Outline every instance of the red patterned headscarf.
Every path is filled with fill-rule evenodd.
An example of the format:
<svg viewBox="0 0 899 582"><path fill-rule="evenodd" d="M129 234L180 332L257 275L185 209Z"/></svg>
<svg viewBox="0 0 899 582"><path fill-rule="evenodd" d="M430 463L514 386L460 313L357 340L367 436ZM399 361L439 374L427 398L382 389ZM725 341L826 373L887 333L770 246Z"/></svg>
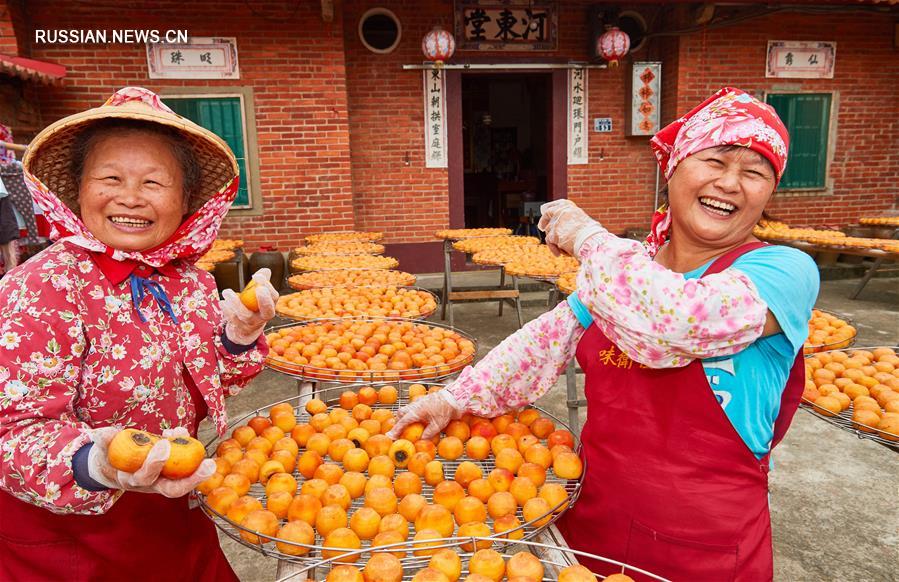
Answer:
<svg viewBox="0 0 899 582"><path fill-rule="evenodd" d="M660 130L649 142L663 173L668 180L680 162L691 155L712 147L731 145L746 147L760 154L770 162L776 173L775 183L779 183L785 170L789 143L789 136L786 128L774 109L741 90L725 86L689 112ZM663 206L654 214L651 231L645 243L653 256L666 241L671 222L667 207Z"/></svg>

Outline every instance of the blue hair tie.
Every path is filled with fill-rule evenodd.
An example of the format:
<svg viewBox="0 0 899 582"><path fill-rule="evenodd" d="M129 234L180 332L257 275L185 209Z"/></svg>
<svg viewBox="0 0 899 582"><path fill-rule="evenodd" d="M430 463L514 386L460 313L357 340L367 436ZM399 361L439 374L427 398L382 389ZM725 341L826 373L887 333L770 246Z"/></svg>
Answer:
<svg viewBox="0 0 899 582"><path fill-rule="evenodd" d="M140 310L140 306L144 299L147 292L154 297L162 310L177 324L178 320L174 312L171 304L162 286L157 282L131 274L130 279L132 302L139 315L140 320L145 323L147 320Z"/></svg>

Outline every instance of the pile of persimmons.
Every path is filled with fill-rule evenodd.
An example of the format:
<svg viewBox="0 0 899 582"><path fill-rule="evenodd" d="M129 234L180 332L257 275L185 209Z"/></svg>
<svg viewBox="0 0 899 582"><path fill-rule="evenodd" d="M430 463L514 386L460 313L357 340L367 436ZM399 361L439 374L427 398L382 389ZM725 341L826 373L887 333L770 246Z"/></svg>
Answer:
<svg viewBox="0 0 899 582"><path fill-rule="evenodd" d="M298 271L314 271L344 269L394 269L399 265L398 260L393 257L365 254L358 254L354 255L320 255L302 256L294 259L291 263L291 267Z"/></svg>
<svg viewBox="0 0 899 582"><path fill-rule="evenodd" d="M410 286L415 284L417 278L413 274L401 271L376 269L339 269L337 270L315 271L293 275L288 279L288 283L293 289L302 290L326 287L351 287L369 285L381 285Z"/></svg>
<svg viewBox="0 0 899 582"><path fill-rule="evenodd" d="M415 580L457 580L462 570L456 550L436 547L444 537L495 537L514 540L522 539L526 531L546 524L565 508L583 470L572 434L532 408L490 419L468 415L449 423L437 438L423 440L423 424L410 424L395 441L385 435L395 424L394 409L401 395L394 385L345 390L333 407L314 397L299 415L289 401L272 406L268 416L256 416L237 428L216 448L217 473L198 487L207 507L239 526L242 538L253 544L273 543L279 552L291 556L318 556L311 547L316 546L322 558L349 565L357 562L359 555L341 556L348 551L400 544L382 551L373 550L364 570L334 568L338 580L400 580L404 574L400 557L431 557L429 571ZM524 575L526 579L541 580L536 563L528 557L512 558L507 564L487 540L461 544L462 552L477 552L466 568L472 575L480 573L493 580ZM412 401L439 390L441 386L408 385L408 399ZM569 580L594 579L579 577L572 569Z"/></svg>
<svg viewBox="0 0 899 582"><path fill-rule="evenodd" d="M278 300L276 308L279 315L300 319L310 319L369 316L370 317L398 317L415 319L428 316L436 310L437 304L434 295L424 290L388 285L373 285L357 287L338 287L306 290L281 296Z"/></svg>
<svg viewBox="0 0 899 582"><path fill-rule="evenodd" d="M416 379L446 375L458 371L473 359L476 348L474 343L454 330L406 320L348 320L328 321L281 328L266 335L270 350L267 363L276 369L301 372L305 375L325 379L345 378L350 380L357 378L385 380Z"/></svg>
<svg viewBox="0 0 899 582"><path fill-rule="evenodd" d="M809 334L804 346L804 354L810 354L828 350L843 349L851 345L857 334L856 328L836 315L819 309L813 309L809 324Z"/></svg>
<svg viewBox="0 0 899 582"><path fill-rule="evenodd" d="M821 352L806 358L806 382L802 399L815 405L813 410L825 416L851 415L853 427L863 432L876 434L887 440L899 441L899 358L893 348L879 348Z"/></svg>

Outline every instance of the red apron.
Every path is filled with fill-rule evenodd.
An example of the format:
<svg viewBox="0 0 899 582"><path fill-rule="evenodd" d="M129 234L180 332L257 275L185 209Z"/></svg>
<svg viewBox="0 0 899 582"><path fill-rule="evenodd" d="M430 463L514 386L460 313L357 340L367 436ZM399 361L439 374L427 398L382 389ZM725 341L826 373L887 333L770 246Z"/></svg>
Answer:
<svg viewBox="0 0 899 582"><path fill-rule="evenodd" d="M586 375L587 419L580 438L587 469L580 498L558 524L570 547L620 561L676 581L772 580L773 572L770 517L768 507L768 455L758 460L735 430L710 387L699 359L682 368L651 369L630 360L592 324L577 347L577 359ZM782 439L797 408L804 384L804 362L800 351L791 370L774 427L772 448ZM739 256L762 245L752 242L718 258L704 274L709 275L726 269ZM622 571L602 562L580 558L594 572L606 575Z"/></svg>
<svg viewBox="0 0 899 582"><path fill-rule="evenodd" d="M107 580L156 581L238 581L221 549L214 525L199 508L189 509L187 497L172 499L156 494L125 492L106 514L98 515L61 515L19 500L5 492L0 492L0 581L103 581ZM189 375L184 375L197 409L196 419L206 417L206 404Z"/></svg>

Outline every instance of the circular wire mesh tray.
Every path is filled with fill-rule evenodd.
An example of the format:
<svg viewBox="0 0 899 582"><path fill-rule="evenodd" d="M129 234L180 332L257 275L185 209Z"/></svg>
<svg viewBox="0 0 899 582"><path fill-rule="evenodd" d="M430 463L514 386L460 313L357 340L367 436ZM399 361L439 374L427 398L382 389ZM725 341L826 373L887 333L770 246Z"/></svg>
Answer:
<svg viewBox="0 0 899 582"><path fill-rule="evenodd" d="M337 242L341 241L360 242L378 242L384 238L383 232L347 231L332 231L306 236L303 240L308 244L314 244L320 242Z"/></svg>
<svg viewBox="0 0 899 582"><path fill-rule="evenodd" d="M316 532L316 543L307 545L273 537L267 543L249 541L240 535L257 533L240 525L214 510L206 501L206 496L197 491L196 495L200 505L206 514L224 534L241 544L268 556L295 563L316 563L323 560L321 551L324 546L322 537ZM547 528L575 503L580 494L583 476L587 470L586 461L583 457L582 478L575 480L567 480L556 477L552 471L547 471L546 483L557 483L564 487L568 495L565 500L550 508L548 512L529 521L524 520L521 507L516 507L516 516L521 524L515 528L489 537L499 546L516 543L520 540L509 540L502 537L514 532L521 532L524 540L531 539ZM373 404L372 410L387 408L395 411L409 402L409 387L416 382L401 381L386 383L360 383L353 385L339 385L321 389L312 395L327 403L329 411L335 407L342 392L369 386L377 388L386 385L396 386L398 393L398 401L393 405ZM230 437L231 431L256 415L267 415L270 408L282 402L292 403L299 423L308 422L310 416L304 409L307 394L289 398L257 409L229 423L225 438L218 437L206 443L207 456L213 457L222 439ZM441 459L446 480L452 480L459 465L466 460L478 465L485 476L495 468L493 455L483 460L473 459L464 454L456 460ZM568 430L574 438L574 451L580 451L580 440L565 422L542 408L534 406L543 416L552 420L556 428ZM310 551L304 556L295 556L282 552L277 547L277 541L295 548L304 548ZM248 494L260 500L264 508L266 500L265 487L258 483L253 483ZM347 511L348 518L364 504L364 496L352 500L351 506ZM432 504L434 487L423 482L421 494ZM295 468L293 475L298 481L298 491L305 479ZM445 385L437 382L422 382L427 387ZM414 534L410 533L410 540L397 546L407 546L411 549L411 538ZM486 522L492 531L493 518L488 515ZM364 548L370 548L370 539L362 542ZM551 516L547 523L536 525L547 516Z"/></svg>
<svg viewBox="0 0 899 582"><path fill-rule="evenodd" d="M334 287L349 287L362 286L364 285L342 283L323 285L316 285L301 283L299 282L304 276L318 274L325 276L345 272L349 273L372 274L372 282L363 284L366 285L379 283L387 279L385 284L405 287L412 286L416 283L417 277L413 274L402 271L377 269L338 269L334 270L314 271L299 272L292 275L288 278L288 285L292 288L298 291ZM391 282L390 279L396 279Z"/></svg>
<svg viewBox="0 0 899 582"><path fill-rule="evenodd" d="M478 238L494 236L505 236L514 234L512 229L504 228L486 228L482 229L446 229L435 232L435 238L447 241L455 241L473 238Z"/></svg>
<svg viewBox="0 0 899 582"><path fill-rule="evenodd" d="M266 359L265 363L267 367L298 379L313 381L327 381L345 383L370 382L387 382L403 380L419 380L444 378L457 373L473 361L477 350L477 339L455 328L437 323L390 317L380 318L353 317L338 319L319 319L281 325L267 329L266 334L286 328L315 325L325 323L369 322L373 323L384 322L404 322L452 331L473 344L473 351L454 360L440 365L400 370L356 370L323 368L292 362L270 355Z"/></svg>
<svg viewBox="0 0 899 582"><path fill-rule="evenodd" d="M345 247L341 248L338 243L319 243L305 246L295 247L291 252L294 258L302 256L331 256L354 255L364 254L373 255L382 255L385 251L384 245L369 242L359 243L356 241L346 241L362 245L361 247ZM331 247L324 251L317 247L323 246Z"/></svg>
<svg viewBox="0 0 899 582"><path fill-rule="evenodd" d="M360 254L350 255L316 255L298 256L290 262L291 269L296 272L327 271L355 269L388 270L395 269L400 264L396 258L382 255ZM329 259L337 264L351 257L357 266L349 266L345 264L333 267L319 264L319 259Z"/></svg>
<svg viewBox="0 0 899 582"><path fill-rule="evenodd" d="M814 412L816 417L855 435L859 438L870 440L887 447L899 453L899 434L890 433L869 425L852 420L853 406L836 414L803 397L800 404L802 408L810 412ZM855 350L871 350L884 347L899 351L899 346L874 346L872 347L856 347ZM822 353L829 353L844 350L830 350ZM808 357L816 355L811 353Z"/></svg>
<svg viewBox="0 0 899 582"><path fill-rule="evenodd" d="M434 303L434 308L411 316L393 316L406 319L410 319L418 321L424 320L434 314L440 306L440 298L434 293L429 290L423 288L411 286L381 285L361 285L352 287L352 289L361 288L394 287L401 291L404 290L413 291L426 294L430 296ZM340 319L367 318L386 317L375 314L367 313L358 313L336 316L326 316L320 315L313 317L307 317L292 315L276 307L276 311L277 315L283 318L301 322L310 321L321 319ZM283 299L291 295L280 297Z"/></svg>
<svg viewBox="0 0 899 582"><path fill-rule="evenodd" d="M569 566L578 564L577 559L582 557L605 563L620 569L620 573L629 576L636 575L639 580L653 580L668 582L667 579L640 568L615 560L570 548L529 540L520 540L495 548L506 562L516 553L524 551L534 555L544 567L544 576L541 581L550 582L558 580L560 571ZM316 563L306 564L292 572L279 578L278 582L312 579L323 579L331 569L351 560L356 561L352 564L361 571L372 553L369 547L342 554ZM496 541L490 538L474 537L452 537L436 540L435 546L429 546L428 550L454 549L462 559L462 572L458 580L462 580L470 573L468 562L472 554L461 547L479 542L487 543ZM417 571L428 567L430 556L401 558L404 581L411 581ZM407 542L381 546L379 550L398 548L400 551L413 548ZM597 575L600 579L605 577Z"/></svg>
<svg viewBox="0 0 899 582"><path fill-rule="evenodd" d="M809 355L821 352L844 349L853 346L856 340L857 334L857 328L855 334L849 338L825 344L810 344L806 343L803 348L804 355ZM850 318L838 313L824 309L814 308L815 311L822 312L837 318L843 321L849 326L855 328L855 324Z"/></svg>

